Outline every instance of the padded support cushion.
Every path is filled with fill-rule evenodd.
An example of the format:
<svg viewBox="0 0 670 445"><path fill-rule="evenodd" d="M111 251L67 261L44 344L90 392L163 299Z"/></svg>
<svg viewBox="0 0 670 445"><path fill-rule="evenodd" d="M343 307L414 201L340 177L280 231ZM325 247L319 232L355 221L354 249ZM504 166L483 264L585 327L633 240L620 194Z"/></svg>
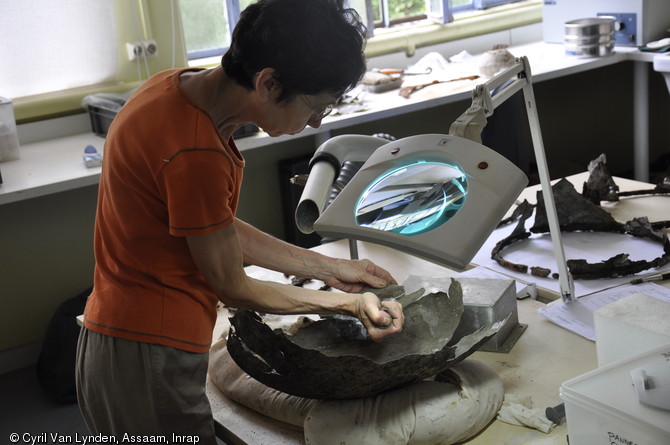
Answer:
<svg viewBox="0 0 670 445"><path fill-rule="evenodd" d="M385 445L405 444L418 445L457 443L475 435L494 419L503 402L504 393L501 379L491 367L482 362L467 359L432 380L421 381L368 398L345 400L320 400L303 398L287 394L268 387L251 378L238 367L227 352L224 339L213 346L210 356L210 375L217 386L227 397L251 409L276 420L304 428L306 445L348 444Z"/></svg>

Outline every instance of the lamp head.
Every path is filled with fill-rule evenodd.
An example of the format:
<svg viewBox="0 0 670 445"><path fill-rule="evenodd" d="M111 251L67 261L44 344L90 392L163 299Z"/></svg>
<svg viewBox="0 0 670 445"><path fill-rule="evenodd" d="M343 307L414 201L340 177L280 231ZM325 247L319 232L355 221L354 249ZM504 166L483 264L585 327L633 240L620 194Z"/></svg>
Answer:
<svg viewBox="0 0 670 445"><path fill-rule="evenodd" d="M314 230L322 236L357 239L381 244L458 269L465 268L528 183L526 175L507 159L485 146L464 138L448 135L433 134L414 136L387 143L378 147L344 189L313 223Z"/></svg>

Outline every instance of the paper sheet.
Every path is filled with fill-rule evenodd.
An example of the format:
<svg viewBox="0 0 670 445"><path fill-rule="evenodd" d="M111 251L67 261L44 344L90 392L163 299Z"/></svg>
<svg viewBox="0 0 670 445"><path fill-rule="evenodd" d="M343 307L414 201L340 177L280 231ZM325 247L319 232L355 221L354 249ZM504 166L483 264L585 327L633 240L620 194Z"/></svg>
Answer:
<svg viewBox="0 0 670 445"><path fill-rule="evenodd" d="M562 300L557 300L538 310L538 314L564 328L576 333L595 342L595 331L593 317L593 312L598 309L629 295L642 293L670 303L670 289L658 285L654 283L642 283L637 285L628 285L602 291L580 298L577 301L565 304Z"/></svg>

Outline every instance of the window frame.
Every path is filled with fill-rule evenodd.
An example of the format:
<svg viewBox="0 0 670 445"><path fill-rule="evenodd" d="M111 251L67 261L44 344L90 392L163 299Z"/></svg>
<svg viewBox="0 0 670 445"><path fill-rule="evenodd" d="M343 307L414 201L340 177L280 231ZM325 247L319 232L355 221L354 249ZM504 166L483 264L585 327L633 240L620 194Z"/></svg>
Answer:
<svg viewBox="0 0 670 445"><path fill-rule="evenodd" d="M474 9L486 9L492 7L499 6L503 4L513 3L522 0L473 0L473 5Z"/></svg>
<svg viewBox="0 0 670 445"><path fill-rule="evenodd" d="M389 28L379 32L367 41L366 54L368 58L386 55L392 53L403 53L410 58L419 47L434 45L496 32L542 22L542 16L543 0L518 0L506 4L481 10L463 9L451 10L451 13L457 12L452 21L444 24L437 21L426 20L421 23L411 27L400 26Z"/></svg>
<svg viewBox="0 0 670 445"><path fill-rule="evenodd" d="M437 0L441 7L438 8L438 11L434 11L429 7L427 13L428 17L432 22L444 24L450 23L454 20L453 15L453 9L450 4L450 0ZM427 0L427 4L430 5L431 4L430 0Z"/></svg>
<svg viewBox="0 0 670 445"><path fill-rule="evenodd" d="M433 22L443 24L451 23L454 19L454 13L458 13L488 9L492 7L518 2L524 0L471 0L466 4L454 6L451 5L451 0L435 0L437 4L437 10L432 10L433 2L429 0L426 1L426 7L424 13L401 18L391 19L390 16L389 0L378 0L381 13L381 20L374 20L368 19L368 24L373 28L369 35L374 37L374 29L385 28L390 28L396 25L414 21L419 21L428 19ZM369 15L372 5L372 0L365 0Z"/></svg>

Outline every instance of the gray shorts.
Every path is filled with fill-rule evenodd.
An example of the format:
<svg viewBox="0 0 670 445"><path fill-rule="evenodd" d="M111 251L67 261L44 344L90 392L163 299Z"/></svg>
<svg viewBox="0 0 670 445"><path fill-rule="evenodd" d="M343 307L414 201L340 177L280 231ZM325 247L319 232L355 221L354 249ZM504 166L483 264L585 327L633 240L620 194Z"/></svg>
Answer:
<svg viewBox="0 0 670 445"><path fill-rule="evenodd" d="M205 390L209 354L192 353L160 345L138 342L107 336L81 328L77 352L76 379L79 406L85 421L92 434L114 435L121 442L124 436L165 436L169 444L173 442L173 435L186 436L199 436L199 444L216 445L214 423L210 405Z"/></svg>

